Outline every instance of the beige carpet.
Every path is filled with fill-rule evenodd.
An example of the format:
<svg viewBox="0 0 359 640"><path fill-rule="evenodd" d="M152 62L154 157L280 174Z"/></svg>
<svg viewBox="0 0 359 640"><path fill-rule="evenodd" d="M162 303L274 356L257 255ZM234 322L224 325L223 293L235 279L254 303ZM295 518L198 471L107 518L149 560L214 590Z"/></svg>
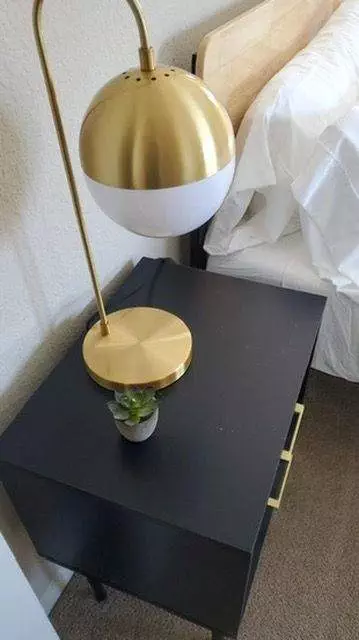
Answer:
<svg viewBox="0 0 359 640"><path fill-rule="evenodd" d="M296 456L280 513L273 517L245 616L239 634L240 640L359 640L359 386L313 372L310 378L306 401L306 412L296 449ZM98 604L94 601L84 578L74 577L52 613L52 621L62 640L204 640L210 638L210 634L204 630L132 597L110 590L107 603Z"/></svg>

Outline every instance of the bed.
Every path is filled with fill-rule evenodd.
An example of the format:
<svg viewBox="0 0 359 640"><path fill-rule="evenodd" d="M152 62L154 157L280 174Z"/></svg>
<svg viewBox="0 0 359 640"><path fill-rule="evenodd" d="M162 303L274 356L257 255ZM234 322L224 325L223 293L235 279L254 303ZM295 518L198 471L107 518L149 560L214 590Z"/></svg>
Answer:
<svg viewBox="0 0 359 640"><path fill-rule="evenodd" d="M302 49L307 45L339 6L339 0L267 0L206 35L200 43L195 62L195 71L205 82L227 109L236 133L248 109L262 89L275 74ZM313 361L313 366L328 373L357 381L357 361L352 368L341 362L334 367L328 355L328 335L330 342L340 342L343 337L333 334L338 305L342 305L342 299L338 297L331 282L321 278L312 264L310 255L300 230L283 237L273 244L263 244L225 255L207 255L203 247L208 225L191 234L191 265L234 277L243 277L271 284L328 296L329 301ZM336 360L341 361L341 352Z"/></svg>

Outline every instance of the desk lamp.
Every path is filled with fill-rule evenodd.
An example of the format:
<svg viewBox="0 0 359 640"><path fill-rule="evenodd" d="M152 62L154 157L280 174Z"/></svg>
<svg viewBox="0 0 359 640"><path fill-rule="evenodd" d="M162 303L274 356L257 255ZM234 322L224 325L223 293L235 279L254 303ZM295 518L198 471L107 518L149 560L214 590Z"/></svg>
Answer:
<svg viewBox="0 0 359 640"><path fill-rule="evenodd" d="M199 227L214 215L225 198L233 177L235 152L233 129L228 114L200 79L179 68L156 66L153 48L149 44L148 33L141 6L137 0L127 0L136 21L140 38L139 67L125 71L108 82L93 98L82 123L79 146L81 164L89 190L100 209L117 223L137 234L153 237L179 236ZM33 23L35 38L56 131L95 296L100 320L88 331L83 344L83 355L86 368L91 377L103 387L116 390L130 386L162 388L172 383L185 373L192 358L192 338L189 328L180 318L166 311L149 307L136 307L106 314L77 188L57 97L47 59L42 28L43 0L33 0Z"/></svg>

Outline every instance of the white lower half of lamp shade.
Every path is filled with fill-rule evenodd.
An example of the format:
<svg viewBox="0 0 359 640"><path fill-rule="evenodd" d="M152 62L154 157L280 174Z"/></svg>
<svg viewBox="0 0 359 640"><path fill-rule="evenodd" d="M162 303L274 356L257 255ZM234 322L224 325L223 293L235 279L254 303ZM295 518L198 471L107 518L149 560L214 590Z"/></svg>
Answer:
<svg viewBox="0 0 359 640"><path fill-rule="evenodd" d="M106 186L97 182L85 175L87 185L94 199L103 212L114 221L129 230L140 235L151 237L160 237L179 236L190 232L199 227L207 221L217 212L226 196L232 181L235 167L234 157L226 166L215 174L200 181L180 186L160 189L139 190L125 189Z"/></svg>

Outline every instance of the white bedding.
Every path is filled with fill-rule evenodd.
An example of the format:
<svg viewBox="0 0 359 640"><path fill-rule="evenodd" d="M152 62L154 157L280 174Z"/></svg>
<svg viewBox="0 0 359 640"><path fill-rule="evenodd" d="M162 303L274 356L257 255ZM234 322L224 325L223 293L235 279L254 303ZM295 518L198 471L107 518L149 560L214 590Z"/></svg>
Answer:
<svg viewBox="0 0 359 640"><path fill-rule="evenodd" d="M309 252L305 244L301 233L298 232L282 238L274 244L264 244L246 249L226 256L209 256L207 269L213 272L236 277L242 277L277 286L301 290L320 295L327 295L330 291L330 284L319 277L311 264Z"/></svg>
<svg viewBox="0 0 359 640"><path fill-rule="evenodd" d="M347 0L338 9L313 40L272 78L258 95L248 110L237 133L237 165L233 183L226 199L211 224L205 240L205 250L212 255L227 255L265 242L273 243L283 236L300 229L298 206L292 191L292 183L307 166L319 138L328 127L347 114L359 99L359 0Z"/></svg>
<svg viewBox="0 0 359 640"><path fill-rule="evenodd" d="M289 62L265 87L249 109L237 133L237 146L240 152L234 180L229 195L214 220L206 237L205 248L210 255L208 270L328 296L313 365L328 373L359 382L359 22L359 0L346 0L309 45Z"/></svg>

